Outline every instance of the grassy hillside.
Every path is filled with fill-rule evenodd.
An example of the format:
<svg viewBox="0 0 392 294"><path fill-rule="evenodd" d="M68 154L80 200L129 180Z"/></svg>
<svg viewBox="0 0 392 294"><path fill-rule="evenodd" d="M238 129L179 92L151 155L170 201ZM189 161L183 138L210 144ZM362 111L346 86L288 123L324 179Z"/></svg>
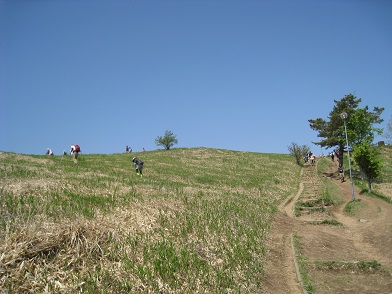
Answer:
<svg viewBox="0 0 392 294"><path fill-rule="evenodd" d="M372 183L373 194L388 198L389 198L389 202L392 202L392 146L382 146L381 149L381 156L383 164L382 173L380 179ZM367 190L367 181L363 180L359 185L365 190Z"/></svg>
<svg viewBox="0 0 392 294"><path fill-rule="evenodd" d="M27 156L9 153L0 153L0 203L1 207L0 248L0 287L13 293L25 290L70 293L81 291L88 293L168 292L172 293L213 292L256 292L260 287L265 252L264 241L277 205L296 192L298 188L300 169L289 155L250 153L211 149L197 148L127 154L99 155L81 155L79 164L75 166L70 157ZM137 177L130 160L134 156L140 156L145 162L144 178Z"/></svg>

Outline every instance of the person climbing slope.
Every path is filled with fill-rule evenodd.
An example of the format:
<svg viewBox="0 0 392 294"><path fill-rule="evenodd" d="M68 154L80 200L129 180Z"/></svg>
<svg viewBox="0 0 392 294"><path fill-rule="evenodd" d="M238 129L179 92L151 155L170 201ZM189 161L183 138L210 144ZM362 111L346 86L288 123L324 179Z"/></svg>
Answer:
<svg viewBox="0 0 392 294"><path fill-rule="evenodd" d="M76 144L75 145L71 145L70 154L72 155L74 163L78 163L78 158L79 152L81 152L80 146Z"/></svg>
<svg viewBox="0 0 392 294"><path fill-rule="evenodd" d="M132 162L134 163L135 171L136 169L136 174L141 176L142 177L143 177L142 170L143 172L144 162L144 161L136 157L133 157Z"/></svg>
<svg viewBox="0 0 392 294"><path fill-rule="evenodd" d="M346 181L345 180L344 177L344 169L342 165L340 165L338 169L339 173L339 177L341 181L342 182Z"/></svg>

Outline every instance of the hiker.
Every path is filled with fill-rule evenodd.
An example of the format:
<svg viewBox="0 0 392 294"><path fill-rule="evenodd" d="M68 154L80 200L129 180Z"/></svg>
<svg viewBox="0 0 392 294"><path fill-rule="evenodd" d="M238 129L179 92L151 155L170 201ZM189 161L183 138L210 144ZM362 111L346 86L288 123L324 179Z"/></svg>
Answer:
<svg viewBox="0 0 392 294"><path fill-rule="evenodd" d="M135 171L136 169L136 174L141 176L142 177L143 177L142 170L143 172L143 167L144 163L143 160L140 159L136 157L133 157L132 162L134 163Z"/></svg>
<svg viewBox="0 0 392 294"><path fill-rule="evenodd" d="M312 165L314 165L314 164L316 160L316 156L312 153L311 152L310 160Z"/></svg>
<svg viewBox="0 0 392 294"><path fill-rule="evenodd" d="M344 176L344 171L343 166L340 165L338 169L339 173L339 177L341 181L342 182L344 182L345 181Z"/></svg>
<svg viewBox="0 0 392 294"><path fill-rule="evenodd" d="M54 155L53 151L49 148L47 148L46 155L53 156Z"/></svg>
<svg viewBox="0 0 392 294"><path fill-rule="evenodd" d="M334 152L331 152L330 155L333 162L334 162L334 156L335 158Z"/></svg>
<svg viewBox="0 0 392 294"><path fill-rule="evenodd" d="M132 148L127 145L126 144L125 153L132 153Z"/></svg>
<svg viewBox="0 0 392 294"><path fill-rule="evenodd" d="M78 155L80 151L81 153L80 146L76 144L75 145L71 145L70 153L73 157L73 159L74 163L78 163Z"/></svg>

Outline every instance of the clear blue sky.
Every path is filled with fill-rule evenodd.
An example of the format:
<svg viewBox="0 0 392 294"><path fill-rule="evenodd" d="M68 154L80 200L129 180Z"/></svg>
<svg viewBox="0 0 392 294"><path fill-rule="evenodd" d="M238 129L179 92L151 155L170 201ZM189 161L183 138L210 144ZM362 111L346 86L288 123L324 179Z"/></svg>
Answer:
<svg viewBox="0 0 392 294"><path fill-rule="evenodd" d="M179 142L175 147L206 147L268 153L288 153L287 148L292 142L309 145L315 154L321 154L320 147L312 145L311 141L318 141L317 132L310 129L308 119L326 118L334 105L334 100L339 100L351 92L362 99L361 107L385 107L383 129L392 116L392 1L386 0L297 0L235 0L165 0L88 1L84 0L0 0L0 150L31 154L43 154L49 146L58 155L75 143L81 145L83 153L122 153L127 143L134 151L162 149L154 144L155 138L170 129L177 137Z"/></svg>

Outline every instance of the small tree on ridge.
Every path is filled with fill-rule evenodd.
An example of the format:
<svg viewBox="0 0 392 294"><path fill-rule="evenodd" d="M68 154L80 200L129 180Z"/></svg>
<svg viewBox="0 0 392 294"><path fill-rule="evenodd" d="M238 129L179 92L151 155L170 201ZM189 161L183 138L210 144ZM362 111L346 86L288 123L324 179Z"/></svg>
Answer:
<svg viewBox="0 0 392 294"><path fill-rule="evenodd" d="M290 153L290 154L294 156L297 164L300 165L303 159L310 151L310 147L306 146L308 145L303 145L301 146L296 143L293 142L289 147L288 145L288 149Z"/></svg>
<svg viewBox="0 0 392 294"><path fill-rule="evenodd" d="M175 135L171 131L167 130L166 130L165 134L162 138L162 136L158 136L155 140L155 144L158 146L164 146L165 149L168 150L176 144L178 143L178 141Z"/></svg>

